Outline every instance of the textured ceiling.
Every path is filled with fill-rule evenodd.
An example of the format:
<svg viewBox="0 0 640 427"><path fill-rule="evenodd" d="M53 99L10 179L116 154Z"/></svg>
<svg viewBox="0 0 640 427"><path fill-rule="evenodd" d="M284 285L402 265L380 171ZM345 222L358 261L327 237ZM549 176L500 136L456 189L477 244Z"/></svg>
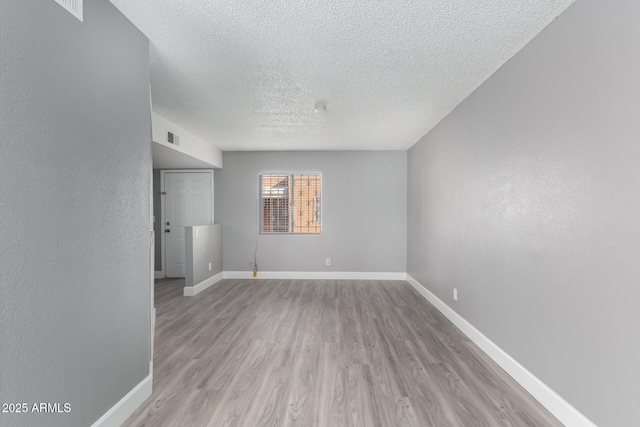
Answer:
<svg viewBox="0 0 640 427"><path fill-rule="evenodd" d="M487 78L571 4L574 0L419 0L272 0L110 0L151 39L151 79L153 110L223 150L407 149L426 133ZM314 112L316 103L326 104L326 111Z"/></svg>

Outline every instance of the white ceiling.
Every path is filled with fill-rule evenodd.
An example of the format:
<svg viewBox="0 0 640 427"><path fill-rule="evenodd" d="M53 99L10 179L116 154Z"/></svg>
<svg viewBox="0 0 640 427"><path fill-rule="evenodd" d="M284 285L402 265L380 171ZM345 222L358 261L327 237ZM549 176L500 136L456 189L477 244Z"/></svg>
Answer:
<svg viewBox="0 0 640 427"><path fill-rule="evenodd" d="M264 150L407 149L425 134L486 79L571 4L574 0L323 0L189 0L110 0L150 38L151 82L154 111L223 150ZM327 105L324 112L313 111L317 102Z"/></svg>

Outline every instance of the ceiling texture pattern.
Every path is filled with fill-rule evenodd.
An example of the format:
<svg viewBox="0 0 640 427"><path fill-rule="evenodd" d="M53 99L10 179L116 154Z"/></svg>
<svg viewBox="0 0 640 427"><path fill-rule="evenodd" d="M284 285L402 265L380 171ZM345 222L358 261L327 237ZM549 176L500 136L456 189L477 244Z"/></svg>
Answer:
<svg viewBox="0 0 640 427"><path fill-rule="evenodd" d="M425 134L493 73L571 4L574 0L368 0L214 0L110 0L150 38L151 88L154 111L223 150L324 150L407 149ZM325 105L326 109L315 109L315 105Z"/></svg>

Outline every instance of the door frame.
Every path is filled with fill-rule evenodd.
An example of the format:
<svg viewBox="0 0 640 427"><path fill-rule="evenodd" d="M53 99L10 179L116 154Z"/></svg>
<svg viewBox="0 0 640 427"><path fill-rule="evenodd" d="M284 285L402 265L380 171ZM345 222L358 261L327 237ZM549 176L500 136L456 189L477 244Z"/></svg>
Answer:
<svg viewBox="0 0 640 427"><path fill-rule="evenodd" d="M163 277L166 277L165 258L166 254L165 237L166 233L164 231L166 221L165 218L165 197L166 193L165 182L165 176L169 173L206 173L210 174L211 204L211 224L213 224L215 215L214 206L214 169L169 169L165 170L160 170L160 184L161 188L160 193L161 201L160 205L161 209L161 221L160 225L161 243L161 273Z"/></svg>

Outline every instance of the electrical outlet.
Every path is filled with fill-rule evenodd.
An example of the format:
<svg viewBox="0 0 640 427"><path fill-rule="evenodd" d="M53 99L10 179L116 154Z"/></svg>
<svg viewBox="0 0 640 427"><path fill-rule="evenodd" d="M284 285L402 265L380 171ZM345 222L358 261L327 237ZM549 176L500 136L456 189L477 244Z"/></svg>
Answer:
<svg viewBox="0 0 640 427"><path fill-rule="evenodd" d="M457 288L453 288L453 298L456 302L458 299L458 295Z"/></svg>
<svg viewBox="0 0 640 427"><path fill-rule="evenodd" d="M331 264L331 258L326 258L326 261L325 262L327 266L330 266Z"/></svg>
<svg viewBox="0 0 640 427"><path fill-rule="evenodd" d="M212 264L211 262L208 264L208 268L210 272L212 269Z"/></svg>
<svg viewBox="0 0 640 427"><path fill-rule="evenodd" d="M254 267L254 264L251 260L249 263L249 267L252 268Z"/></svg>

